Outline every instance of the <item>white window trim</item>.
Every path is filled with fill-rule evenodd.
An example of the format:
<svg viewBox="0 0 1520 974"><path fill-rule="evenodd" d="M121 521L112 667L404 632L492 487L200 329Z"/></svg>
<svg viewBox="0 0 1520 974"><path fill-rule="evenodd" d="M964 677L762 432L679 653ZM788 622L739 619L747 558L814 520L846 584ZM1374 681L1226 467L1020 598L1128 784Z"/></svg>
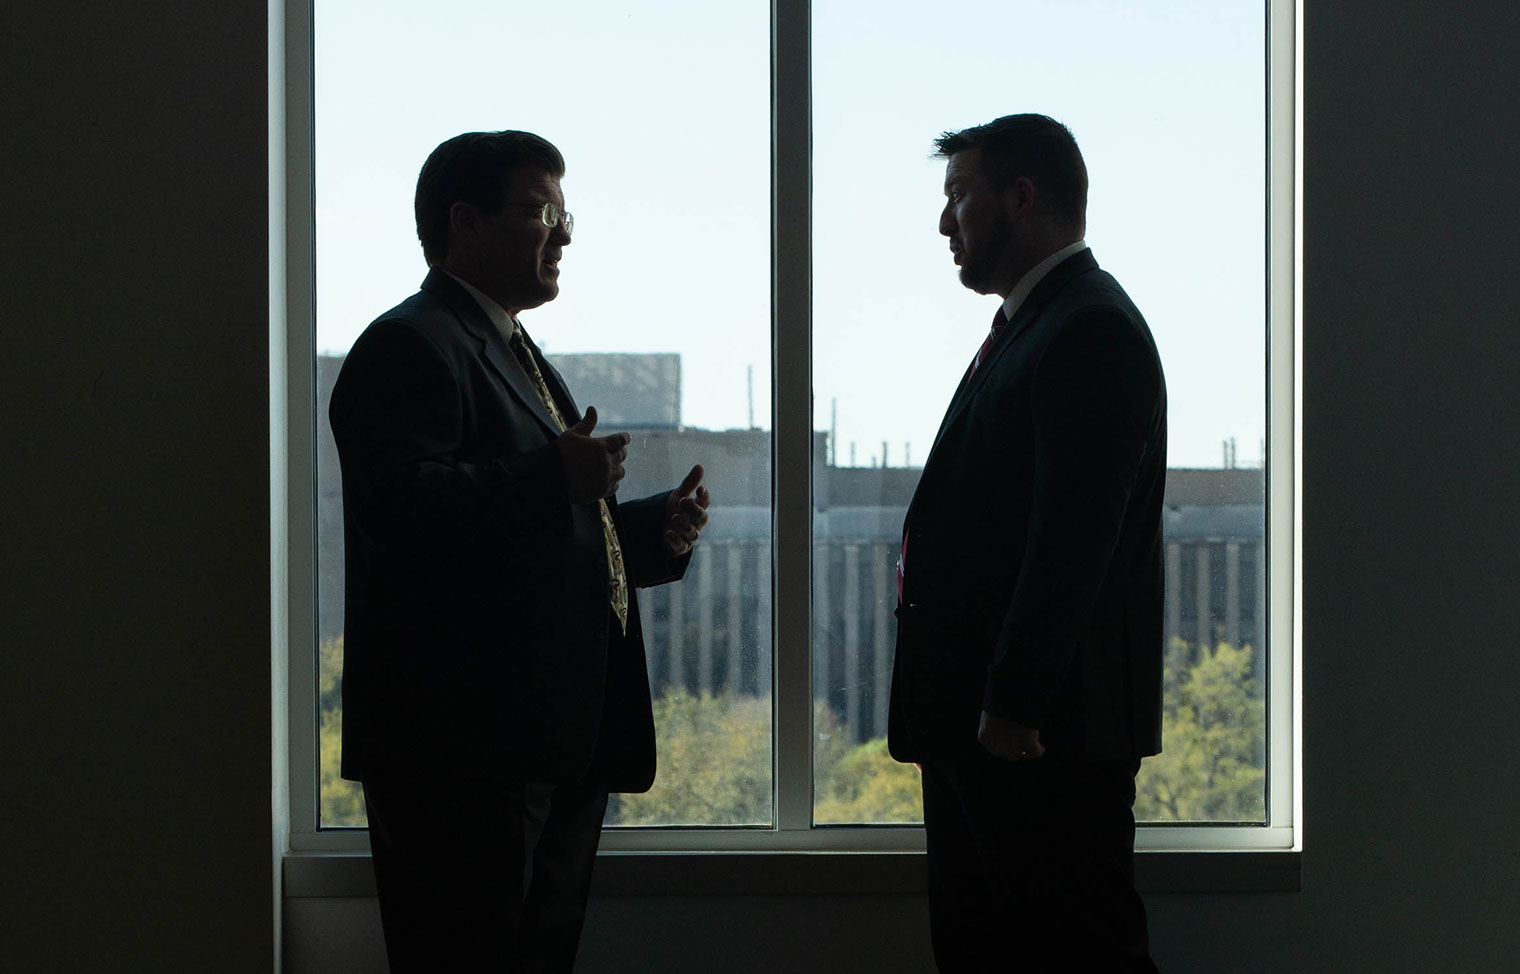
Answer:
<svg viewBox="0 0 1520 974"><path fill-rule="evenodd" d="M660 876L683 876L681 863L700 853L798 853L804 870L851 861L831 854L921 854L925 843L921 827L812 827L811 434L810 0L772 0L774 495L775 828L618 828L605 831L601 848L608 860L661 860ZM271 391L272 521L277 628L274 666L277 710L283 682L287 742L276 732L275 822L288 822L287 895L372 895L372 885L353 880L356 854L367 862L368 832L350 829L318 829L317 688L315 641L316 524L314 395L313 36L312 0L271 0L271 373L284 383ZM1135 848L1155 860L1153 888L1191 889L1187 853L1208 853L1210 876L1218 875L1220 854L1234 853L1233 880L1202 880L1208 888L1278 889L1297 884L1297 854L1302 847L1300 671L1300 328L1302 113L1302 0L1267 0L1268 291L1268 533L1270 556L1268 640L1268 826L1141 826ZM279 779L288 767L288 796Z"/></svg>

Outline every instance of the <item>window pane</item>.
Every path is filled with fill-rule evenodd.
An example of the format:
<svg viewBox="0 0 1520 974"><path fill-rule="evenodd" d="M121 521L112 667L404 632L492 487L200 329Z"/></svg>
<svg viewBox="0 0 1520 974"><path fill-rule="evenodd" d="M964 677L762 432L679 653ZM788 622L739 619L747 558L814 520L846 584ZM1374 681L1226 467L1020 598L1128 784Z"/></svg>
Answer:
<svg viewBox="0 0 1520 974"><path fill-rule="evenodd" d="M574 245L566 250L559 299L522 317L581 405L598 406L600 431L627 430L634 436L620 497L635 498L674 487L693 463L704 463L715 510L684 582L639 592L659 734L659 779L649 795L613 797L608 824L767 824L771 822L770 442L769 6L761 2L710 5L672 0L631 5L604 0L567 0L547 5L478 0L319 0L315 7L319 599L322 826L364 825L358 786L338 779L339 680L343 626L342 514L338 468L327 420L327 398L344 354L366 323L413 292L425 273L410 210L417 172L434 145L462 131L507 128L531 130L553 141L567 157L566 205L576 218Z"/></svg>
<svg viewBox="0 0 1520 974"><path fill-rule="evenodd" d="M962 288L938 225L944 164L929 158L934 136L1015 112L1040 111L1068 123L1084 152L1091 183L1086 240L1144 313L1160 348L1169 386L1165 755L1145 761L1136 816L1153 821L1264 822L1265 450L1265 12L1262 3L1131 0L1020 3L956 0L932 5L813 0L814 426L828 430L828 449L815 471L815 820L821 823L919 822L918 775L884 755L885 711L895 630L893 572L905 510L949 398L984 336L996 302Z"/></svg>

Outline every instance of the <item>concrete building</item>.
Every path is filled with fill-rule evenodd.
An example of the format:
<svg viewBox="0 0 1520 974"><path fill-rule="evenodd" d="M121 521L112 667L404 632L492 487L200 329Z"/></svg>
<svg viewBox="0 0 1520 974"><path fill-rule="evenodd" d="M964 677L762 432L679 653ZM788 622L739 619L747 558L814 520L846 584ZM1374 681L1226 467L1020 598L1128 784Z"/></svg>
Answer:
<svg viewBox="0 0 1520 974"><path fill-rule="evenodd" d="M677 422L619 423L608 419L603 429L628 429L633 436L621 496L638 497L674 486L694 463L703 463L716 508L683 584L641 591L653 691L658 694L675 689L764 695L770 691L771 592L770 437L768 430L684 430ZM816 693L839 714L848 733L859 742L884 734L893 648L896 636L894 575L903 520L921 467L833 467L826 433L817 432L814 443L814 680ZM1218 643L1265 645L1264 481L1260 469L1169 470L1166 515L1166 637L1197 646ZM603 355L549 356L581 402L596 401L604 415L646 419L679 418L679 356ZM336 454L326 422L326 404L342 358L324 355L318 359L319 429L319 635L332 640L342 632L343 581L341 491ZM675 388L654 390L655 379L675 381Z"/></svg>

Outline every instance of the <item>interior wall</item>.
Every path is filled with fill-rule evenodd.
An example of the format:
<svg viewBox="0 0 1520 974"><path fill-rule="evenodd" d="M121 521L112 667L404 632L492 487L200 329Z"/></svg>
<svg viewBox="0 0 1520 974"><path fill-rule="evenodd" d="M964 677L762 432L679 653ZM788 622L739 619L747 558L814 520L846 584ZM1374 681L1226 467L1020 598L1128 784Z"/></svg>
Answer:
<svg viewBox="0 0 1520 974"><path fill-rule="evenodd" d="M147 5L53 0L7 5L0 37L0 297L0 861L0 970L19 972L124 971L271 971L274 963L270 789L266 12L264 3L161 0Z"/></svg>
<svg viewBox="0 0 1520 974"><path fill-rule="evenodd" d="M1519 459L1510 447L1520 432L1520 282L1511 265L1520 244L1514 218L1520 143L1512 121L1520 104L1520 8L1492 0L1448 10L1416 0L1306 3L1305 39L1303 489L1303 704L1305 835L1302 894L1278 897L1160 897L1154 907L1157 939L1179 970L1511 971L1520 943L1516 779L1502 768L1520 725L1513 689L1520 681L1512 581L1520 571Z"/></svg>
<svg viewBox="0 0 1520 974"><path fill-rule="evenodd" d="M16 6L0 39L7 158L0 226L0 423L4 633L0 720L0 968L18 971L268 971L274 944L269 902L269 703L264 4L165 1L146 8L72 2ZM1155 953L1167 972L1506 970L1520 947L1516 780L1506 766L1520 723L1512 692L1520 683L1512 578L1520 577L1520 465L1511 446L1520 435L1520 277L1514 273L1520 8L1495 0L1448 7L1412 0L1341 0L1306 11L1304 339L1304 771L1306 842L1301 893L1150 896ZM585 970L922 970L921 904L889 897L603 900L592 903ZM336 906L292 900L290 938L312 958L348 943L374 945L372 900Z"/></svg>
<svg viewBox="0 0 1520 974"><path fill-rule="evenodd" d="M1520 142L1513 125L1520 86L1520 7L1492 0L1448 10L1415 0L1306 2L1304 123L1303 626L1304 851L1300 894L1239 896L1174 895L1149 898L1158 957L1167 971L1509 971L1520 948L1516 778L1504 766L1520 726L1513 690L1520 683L1519 626L1512 611L1520 534L1520 460L1511 447L1520 432L1520 278L1511 267L1520 242L1514 219Z"/></svg>

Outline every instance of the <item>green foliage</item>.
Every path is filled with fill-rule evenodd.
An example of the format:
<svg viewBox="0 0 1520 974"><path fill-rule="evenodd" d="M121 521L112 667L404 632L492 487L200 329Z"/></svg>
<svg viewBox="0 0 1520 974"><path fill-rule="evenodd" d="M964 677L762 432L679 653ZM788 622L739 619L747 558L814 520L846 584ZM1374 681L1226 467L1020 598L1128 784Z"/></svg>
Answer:
<svg viewBox="0 0 1520 974"><path fill-rule="evenodd" d="M1265 820L1265 709L1260 681L1252 675L1253 647L1221 644L1196 654L1191 646L1176 639L1168 649L1162 755L1145 760L1137 782L1136 819L1151 822L1256 822ZM654 788L644 795L614 795L609 806L608 825L768 825L771 821L772 714L769 698L674 692L654 701L659 770ZM919 771L890 758L884 737L853 745L837 714L820 702L815 707L815 820L821 824L914 824L923 820ZM365 825L361 786L339 778L341 724L340 687L343 647L341 636L320 646L319 672L321 824L327 827Z"/></svg>
<svg viewBox="0 0 1520 974"><path fill-rule="evenodd" d="M1194 658L1190 645L1175 639L1168 650L1162 755L1146 759L1137 781L1136 819L1144 822L1265 822L1265 707L1260 680L1250 675L1254 648L1220 643L1211 650L1206 647Z"/></svg>
<svg viewBox="0 0 1520 974"><path fill-rule="evenodd" d="M653 788L646 794L615 795L609 805L608 825L769 825L771 821L771 706L769 698L686 693L678 691L654 701L658 765L658 774Z"/></svg>
<svg viewBox="0 0 1520 974"><path fill-rule="evenodd" d="M343 637L323 642L319 648L319 706L320 718L319 751L320 823L323 827L363 827L367 824L361 784L340 778L342 712L340 691L343 654Z"/></svg>
<svg viewBox="0 0 1520 974"><path fill-rule="evenodd" d="M912 765L899 763L888 754L886 738L871 739L839 753L838 749L820 745L815 752L817 792L815 807L815 822L822 824L914 824L922 822L922 795L919 771Z"/></svg>
<svg viewBox="0 0 1520 974"><path fill-rule="evenodd" d="M660 773L653 789L646 795L614 796L609 825L725 824L769 824L771 820L771 708L770 699L676 693L654 702ZM916 768L895 762L887 753L884 738L853 745L835 713L819 701L815 706L815 772L819 790L815 819L821 823L899 823L921 821L921 799Z"/></svg>

